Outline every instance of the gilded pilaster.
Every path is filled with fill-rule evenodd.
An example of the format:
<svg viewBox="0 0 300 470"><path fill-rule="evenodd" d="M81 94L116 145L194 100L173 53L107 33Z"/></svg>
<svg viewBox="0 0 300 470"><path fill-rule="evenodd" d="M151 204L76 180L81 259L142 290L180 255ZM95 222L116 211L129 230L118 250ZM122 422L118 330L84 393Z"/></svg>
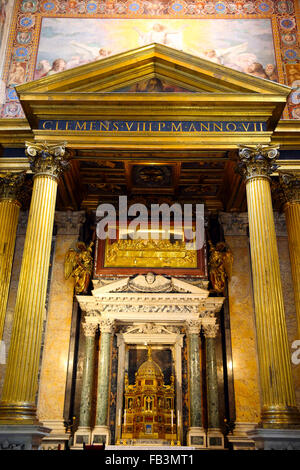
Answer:
<svg viewBox="0 0 300 470"><path fill-rule="evenodd" d="M18 173L1 173L0 176L0 340L2 340L8 296L13 258L16 236L19 215L21 204L20 200L21 198L22 187L25 179L25 172L20 172Z"/></svg>
<svg viewBox="0 0 300 470"><path fill-rule="evenodd" d="M286 226L288 235L289 251L294 291L295 306L297 319L298 331L298 338L300 338L300 268L299 270L300 262L300 235L299 231L300 225L300 174L294 173L285 174L281 173L280 176L280 182L284 197L284 210L286 222Z"/></svg>
<svg viewBox="0 0 300 470"><path fill-rule="evenodd" d="M281 281L270 185L270 175L276 169L275 160L278 155L278 150L273 147L256 146L240 148L240 156L239 171L245 177L249 220L249 225L254 297L256 321L258 356L262 399L261 426L265 428L277 428L294 427L300 424L300 416L295 403L295 395L291 369L290 354L288 343Z"/></svg>
<svg viewBox="0 0 300 470"><path fill-rule="evenodd" d="M64 145L58 145L48 146L44 144L37 145L26 143L26 151L34 176L34 181L25 241L16 302L11 340L0 408L0 422L12 424L37 424L36 409L36 396L42 332L51 244L58 178L62 171L66 170L68 163L64 158L65 150Z"/></svg>

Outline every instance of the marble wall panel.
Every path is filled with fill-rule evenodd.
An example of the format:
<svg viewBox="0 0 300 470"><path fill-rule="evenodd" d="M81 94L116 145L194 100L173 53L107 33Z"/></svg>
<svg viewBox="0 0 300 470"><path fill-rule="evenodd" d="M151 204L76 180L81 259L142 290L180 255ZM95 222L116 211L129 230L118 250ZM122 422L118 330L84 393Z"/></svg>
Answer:
<svg viewBox="0 0 300 470"><path fill-rule="evenodd" d="M288 339L291 355L293 351L292 346L293 341L300 338L298 338L297 327L297 321L295 309L293 285L291 271L287 236L277 236L281 276L283 288L284 305L285 309ZM292 372L295 386L296 402L299 409L300 409L300 365L296 365L292 363Z"/></svg>
<svg viewBox="0 0 300 470"><path fill-rule="evenodd" d="M250 259L249 260L248 240L246 236L226 236L226 240L233 252L234 260L231 280L228 287L231 331L234 385L236 412L236 422L258 422L260 413L259 378L256 345L254 311L251 288Z"/></svg>
<svg viewBox="0 0 300 470"><path fill-rule="evenodd" d="M38 409L38 417L42 422L50 420L63 420L63 416L68 358L72 313L74 282L73 277L66 281L64 277L64 261L66 252L73 244L77 240L77 236L71 235L57 235L51 284L45 339L39 388Z"/></svg>

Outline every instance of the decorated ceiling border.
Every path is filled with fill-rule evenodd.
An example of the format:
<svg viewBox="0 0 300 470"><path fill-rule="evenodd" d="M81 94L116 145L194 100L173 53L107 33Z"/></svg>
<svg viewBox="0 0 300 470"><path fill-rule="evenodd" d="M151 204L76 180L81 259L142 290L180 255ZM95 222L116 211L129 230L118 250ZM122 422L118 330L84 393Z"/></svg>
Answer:
<svg viewBox="0 0 300 470"><path fill-rule="evenodd" d="M235 19L266 18L271 20L276 61L278 70L279 82L287 84L294 89L283 117L287 119L300 119L300 64L299 43L297 27L300 17L300 7L297 0L233 1L161 0L113 0L101 1L87 0L83 1L71 0L34 0L30 2L23 0L16 0L8 42L3 75L4 82L7 83L9 76L16 65L23 64L24 72L24 82L33 80L39 42L42 19L47 17L62 18L86 18L167 19L175 18L180 19ZM6 86L6 102L2 105L1 118L13 118L24 117L13 86ZM28 44L21 44L20 38L22 32L30 32ZM291 39L289 44L284 40L288 37Z"/></svg>

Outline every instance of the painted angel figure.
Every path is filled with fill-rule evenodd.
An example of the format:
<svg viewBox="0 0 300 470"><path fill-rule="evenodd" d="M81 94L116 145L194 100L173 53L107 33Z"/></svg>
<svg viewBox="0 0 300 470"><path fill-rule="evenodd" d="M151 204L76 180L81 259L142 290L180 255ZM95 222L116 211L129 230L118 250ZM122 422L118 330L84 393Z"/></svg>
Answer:
<svg viewBox="0 0 300 470"><path fill-rule="evenodd" d="M211 48L203 51L198 51L194 50L193 52L200 57L225 66L229 67L234 68L240 71L244 71L247 64L248 67L248 62L252 63L256 61L256 56L251 53L247 53L248 41L240 44L226 48L216 49ZM245 66L244 62L246 62Z"/></svg>
<svg viewBox="0 0 300 470"><path fill-rule="evenodd" d="M183 30L188 26L184 26L177 30L176 31L170 30L163 24L159 23L155 23L149 31L145 32L140 31L138 28L132 28L138 33L140 45L145 45L154 43L158 43L166 45L174 48L179 50L183 50L183 37L182 39Z"/></svg>
<svg viewBox="0 0 300 470"><path fill-rule="evenodd" d="M233 255L226 243L222 242L217 243L215 247L213 245L211 241L208 241L210 247L209 270L210 281L211 281L213 288L216 292L223 293L225 289L226 285L226 279L230 280L231 276L232 267L233 261Z"/></svg>
<svg viewBox="0 0 300 470"><path fill-rule="evenodd" d="M81 63L83 63L95 61L109 56L112 54L112 50L108 50L107 48L103 47L98 47L92 46L85 44L72 40L71 42L70 40L70 45L74 47L78 53L83 55L83 58L81 59Z"/></svg>
<svg viewBox="0 0 300 470"><path fill-rule="evenodd" d="M87 291L89 284L93 266L92 250L93 242L91 242L88 246L83 242L78 242L76 245L77 250L69 249L67 253L65 258L65 262L64 271L65 279L67 279L71 276L75 278L75 294L85 293Z"/></svg>

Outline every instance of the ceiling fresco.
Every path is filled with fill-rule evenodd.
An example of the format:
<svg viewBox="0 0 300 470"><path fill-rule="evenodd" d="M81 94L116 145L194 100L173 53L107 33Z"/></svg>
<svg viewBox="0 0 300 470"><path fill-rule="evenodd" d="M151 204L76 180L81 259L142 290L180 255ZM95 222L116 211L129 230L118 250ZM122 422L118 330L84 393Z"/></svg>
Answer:
<svg viewBox="0 0 300 470"><path fill-rule="evenodd" d="M46 75L50 75L86 63L104 58L126 50L157 42L259 77L288 84L294 90L283 118L300 119L299 86L300 77L299 62L299 46L297 36L297 15L299 15L299 4L291 0L282 1L264 0L219 1L169 0L110 0L99 2L90 0L80 1L36 0L30 1L20 0L15 2L15 9L11 12L12 7L11 2L4 2L0 13L2 30L1 37L8 37L7 50L3 71L4 93L1 108L1 117L8 118L23 117L22 109L15 91L15 86ZM138 92L150 85L141 82L133 87L125 88L123 92ZM158 85L161 91L171 91L176 84L163 82ZM4 30L10 26L5 19L12 15L12 25L8 34Z"/></svg>

